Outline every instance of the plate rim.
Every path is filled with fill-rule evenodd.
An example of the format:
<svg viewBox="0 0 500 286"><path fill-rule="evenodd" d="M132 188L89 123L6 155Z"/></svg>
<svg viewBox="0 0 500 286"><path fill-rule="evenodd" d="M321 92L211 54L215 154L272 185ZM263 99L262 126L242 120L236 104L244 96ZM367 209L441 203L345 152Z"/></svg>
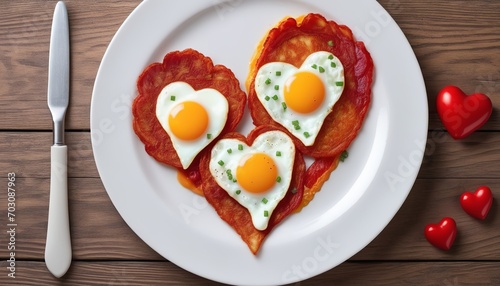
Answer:
<svg viewBox="0 0 500 286"><path fill-rule="evenodd" d="M124 201L108 190L110 178L104 170L103 158L100 147L98 132L103 132L102 123L102 117L99 122L95 113L100 109L96 105L100 92L100 86L102 82L103 73L102 66L107 63L108 52L113 50L115 40L118 36L126 32L127 28L141 12L139 11L148 5L158 5L150 3L159 3L162 1L146 0L137 6L120 27L111 41L105 53L97 74L92 95L91 112L91 139L93 152L99 174L107 192L113 204L130 228L145 242L162 256L170 260L155 245L150 238L145 237L144 233L137 231L137 221L128 215L124 214L122 205ZM263 285L272 284L280 284L298 282L322 273L327 270L332 268L346 260L344 260L334 265L328 265L323 269L319 269L306 277L298 277L289 281L277 280L274 278L269 281L260 280L258 281L237 281L229 280L223 277L217 277L209 273L193 270L190 265L182 262L171 261L190 272L212 280L225 283L246 284L246 283ZM418 67L419 80L418 84L423 91L425 114L425 126L423 133L416 137L420 140L419 144L425 144L427 139L428 121L427 95L425 91L425 83L417 60L409 42L397 24L394 21L395 27L404 41L403 45L412 52L413 58L407 60L413 61L412 65ZM412 175L406 178L411 184L399 205L395 208L390 218L378 232L372 233L372 237L361 246L359 250L349 255L346 259L353 255L362 249L378 235L392 219L406 199L416 178L423 159L423 151L420 157L415 159L418 163L416 170ZM201 9L205 9L215 2L197 1L196 4ZM148 198L152 199L153 205L150 211L162 207L159 201L155 201L154 196ZM378 2L370 0L364 0L373 4L379 8L385 10ZM181 227L174 221L170 221L170 227ZM318 1L314 1L310 0L311 3L321 3ZM152 212L148 212L149 215L155 215Z"/></svg>

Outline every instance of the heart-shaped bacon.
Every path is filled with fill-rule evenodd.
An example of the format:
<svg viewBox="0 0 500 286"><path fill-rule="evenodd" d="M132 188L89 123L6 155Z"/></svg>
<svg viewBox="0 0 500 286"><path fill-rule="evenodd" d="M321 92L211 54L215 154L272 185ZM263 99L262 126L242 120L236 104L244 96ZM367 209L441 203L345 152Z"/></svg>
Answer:
<svg viewBox="0 0 500 286"><path fill-rule="evenodd" d="M424 233L427 240L434 246L443 250L449 250L452 246L454 242L456 237L457 231L456 223L454 219L449 217L445 217L437 224L430 224L426 225Z"/></svg>
<svg viewBox="0 0 500 286"><path fill-rule="evenodd" d="M298 20L291 18L284 20L271 30L261 42L263 44L259 49L250 67L249 75L246 82L248 93L248 101L251 115L255 125L280 125L270 116L257 95L255 88L255 81L257 72L263 65L273 62L285 62L297 67L301 66L305 59L314 52L323 51L330 52L341 61L344 67L345 84L342 96L335 104L332 111L324 120L321 128L312 146L307 146L300 140L296 140L296 147L304 154L316 158L335 157L347 149L359 132L368 111L371 100L371 90L374 72L374 65L370 54L362 42L356 41L351 30L346 26L330 21L318 14L311 13ZM297 126L302 128L299 121Z"/></svg>
<svg viewBox="0 0 500 286"><path fill-rule="evenodd" d="M466 192L461 195L460 201L461 205L465 212L474 217L481 220L485 219L492 205L493 201L493 196L490 188L486 186L480 186L474 193Z"/></svg>
<svg viewBox="0 0 500 286"><path fill-rule="evenodd" d="M492 102L485 94L477 93L471 95L467 95L459 88L455 86L447 86L440 91L437 97L437 111L442 122L450 135L455 139L463 139L484 125L488 120L492 112Z"/></svg>
<svg viewBox="0 0 500 286"><path fill-rule="evenodd" d="M193 89L198 90L212 87L226 97L229 106L226 123L221 134L225 134L233 131L239 123L243 115L246 102L246 95L241 89L239 81L231 70L221 65L214 65L211 59L192 49L187 49L182 51L176 51L166 54L162 62L149 65L139 77L137 83L138 95L134 100L132 107L133 116L133 129L144 145L147 153L158 161L177 168L183 167L170 139L158 120L155 112L158 97L165 86L171 83L180 81L189 84Z"/></svg>
<svg viewBox="0 0 500 286"><path fill-rule="evenodd" d="M207 200L214 208L220 217L230 225L240 236L254 254L257 253L266 236L270 233L272 229L295 210L301 204L304 187L305 163L302 154L296 150L295 155L291 180L287 191L285 195L277 205L269 219L269 222L265 230L259 230L254 227L251 216L247 208L243 206L222 188L219 185L210 170L211 152L204 153L200 160L199 168L202 182L201 188ZM264 125L256 128L252 131L246 137L238 133L229 133L219 140L229 139L234 140L238 140L248 146L252 146L254 142L261 134L272 131L281 130L274 127ZM235 150L231 150L231 152L238 152L238 146ZM288 156L284 151L280 156Z"/></svg>

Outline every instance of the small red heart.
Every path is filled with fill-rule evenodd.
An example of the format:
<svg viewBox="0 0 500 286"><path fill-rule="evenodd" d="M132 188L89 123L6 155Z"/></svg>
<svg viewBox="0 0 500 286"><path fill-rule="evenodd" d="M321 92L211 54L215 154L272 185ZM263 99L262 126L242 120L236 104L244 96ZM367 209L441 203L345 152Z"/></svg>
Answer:
<svg viewBox="0 0 500 286"><path fill-rule="evenodd" d="M437 111L442 122L449 133L454 139L463 139L484 125L488 120L492 112L492 103L489 97L481 93L475 93L471 95L467 95L459 88L455 86L445 86L439 93L436 100L437 106Z"/></svg>
<svg viewBox="0 0 500 286"><path fill-rule="evenodd" d="M426 225L424 234L427 240L434 246L444 250L449 250L452 246L456 237L457 231L456 224L454 219L449 217L445 217L437 224L430 224Z"/></svg>
<svg viewBox="0 0 500 286"><path fill-rule="evenodd" d="M492 193L489 187L485 186L480 186L474 193L466 192L461 195L460 201L461 205L465 212L474 217L481 220L485 219L492 205L493 199Z"/></svg>

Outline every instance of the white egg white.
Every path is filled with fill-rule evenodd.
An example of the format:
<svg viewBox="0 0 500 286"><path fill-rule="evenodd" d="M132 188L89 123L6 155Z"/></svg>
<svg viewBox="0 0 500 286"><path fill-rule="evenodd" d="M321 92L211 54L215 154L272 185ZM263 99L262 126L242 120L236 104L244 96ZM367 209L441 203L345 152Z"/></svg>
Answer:
<svg viewBox="0 0 500 286"><path fill-rule="evenodd" d="M331 53L323 51L310 54L298 69L294 66L290 64L282 62L274 62L268 63L262 66L257 73L255 81L255 88L257 96L273 120L277 122L283 126L307 146L313 145L325 119L332 110L334 105L338 100L342 94L344 87L344 69L340 60ZM322 81L325 87L325 98L322 104L313 112L306 114L295 112L290 108L284 108L284 93L286 80L299 71L308 71L317 75Z"/></svg>
<svg viewBox="0 0 500 286"><path fill-rule="evenodd" d="M286 194L290 186L292 176L295 154L295 147L293 142L289 136L280 131L269 131L258 136L254 141L252 146L248 146L244 143L236 139L223 139L216 143L211 152L211 160L209 164L209 168L212 175L220 187L224 189L228 194L248 210L251 216L254 227L259 230L265 230L273 211ZM278 175L281 179L281 182L276 182L272 188L266 192L261 194L256 194L246 191L237 181L237 168L243 159L250 155L257 153L265 153L273 159L278 171Z"/></svg>
<svg viewBox="0 0 500 286"><path fill-rule="evenodd" d="M228 112L228 103L226 98L217 90L210 88L195 91L188 83L182 82L173 82L166 86L161 92L157 99L156 110L156 116L160 123L171 139L173 146L179 158L184 169L188 168L196 156L211 142L220 134L226 124ZM186 101L193 101L198 103L204 107L208 114L209 120L207 129L205 134L194 140L183 140L175 136L169 126L168 121L169 116L173 108L179 104Z"/></svg>

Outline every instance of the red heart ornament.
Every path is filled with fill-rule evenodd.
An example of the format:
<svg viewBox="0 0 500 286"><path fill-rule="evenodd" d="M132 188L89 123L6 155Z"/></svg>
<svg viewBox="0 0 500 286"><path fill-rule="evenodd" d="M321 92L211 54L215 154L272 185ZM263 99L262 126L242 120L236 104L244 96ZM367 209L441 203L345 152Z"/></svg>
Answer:
<svg viewBox="0 0 500 286"><path fill-rule="evenodd" d="M442 122L449 133L454 139L463 139L484 125L488 120L492 112L492 103L489 97L481 93L475 93L471 95L467 95L459 88L455 86L447 86L439 92L437 99L437 111Z"/></svg>
<svg viewBox="0 0 500 286"><path fill-rule="evenodd" d="M456 237L457 232L456 223L454 219L449 217L445 217L437 224L430 224L426 225L424 234L427 240L433 245L443 250L449 250L452 246Z"/></svg>
<svg viewBox="0 0 500 286"><path fill-rule="evenodd" d="M480 186L474 193L466 192L461 195L460 201L461 205L465 212L474 217L481 220L485 219L492 205L493 199L492 193L489 187L485 186Z"/></svg>

